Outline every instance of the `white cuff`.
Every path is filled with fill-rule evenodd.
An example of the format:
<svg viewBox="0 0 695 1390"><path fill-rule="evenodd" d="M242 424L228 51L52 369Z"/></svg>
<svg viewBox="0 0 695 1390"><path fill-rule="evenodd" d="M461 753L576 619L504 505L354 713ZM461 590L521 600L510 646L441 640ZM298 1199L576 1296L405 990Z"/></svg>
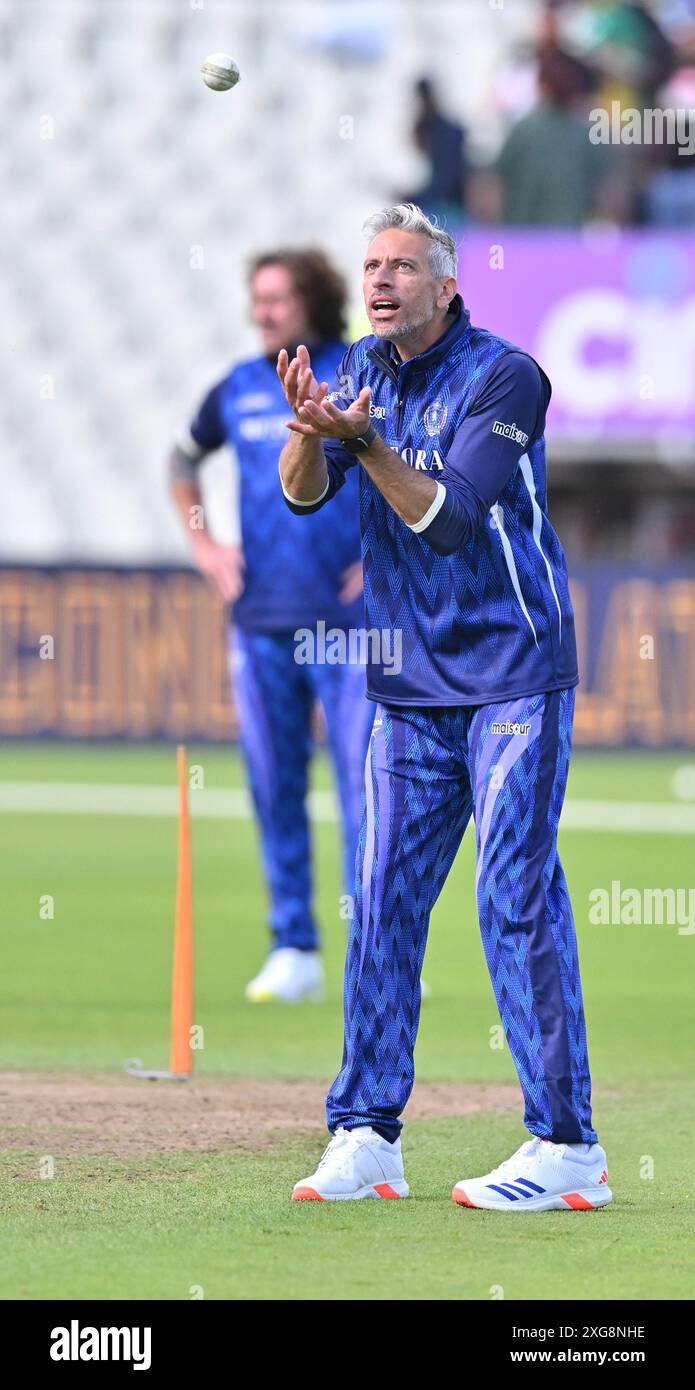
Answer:
<svg viewBox="0 0 695 1390"><path fill-rule="evenodd" d="M446 498L446 490L442 483L437 480L436 487L437 489L434 500L422 518L417 522L409 525L409 529L416 533L419 533L425 530L435 518L440 510Z"/></svg>
<svg viewBox="0 0 695 1390"><path fill-rule="evenodd" d="M281 486L284 497L293 505L299 507L309 507L314 506L321 502L326 495L330 484L330 477L328 478L324 489L320 496L310 501L296 499L285 489L284 482L280 467L279 472Z"/></svg>
<svg viewBox="0 0 695 1390"><path fill-rule="evenodd" d="M175 438L175 446L195 463L204 457L207 451L201 446L197 442L191 434L189 429L183 428Z"/></svg>

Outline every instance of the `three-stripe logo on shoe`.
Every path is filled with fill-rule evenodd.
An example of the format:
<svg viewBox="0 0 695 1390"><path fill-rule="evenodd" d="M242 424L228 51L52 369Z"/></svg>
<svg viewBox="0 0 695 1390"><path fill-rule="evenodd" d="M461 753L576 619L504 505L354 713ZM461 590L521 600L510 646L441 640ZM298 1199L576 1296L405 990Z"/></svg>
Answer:
<svg viewBox="0 0 695 1390"><path fill-rule="evenodd" d="M527 1198L536 1195L543 1195L546 1189L526 1178L520 1178L510 1182L506 1182L500 1185L496 1184L487 1184L488 1188L499 1193L512 1201L518 1200L519 1196Z"/></svg>
<svg viewBox="0 0 695 1390"><path fill-rule="evenodd" d="M599 1180L599 1185L608 1182L608 1177L607 1171L608 1170L604 1169Z"/></svg>

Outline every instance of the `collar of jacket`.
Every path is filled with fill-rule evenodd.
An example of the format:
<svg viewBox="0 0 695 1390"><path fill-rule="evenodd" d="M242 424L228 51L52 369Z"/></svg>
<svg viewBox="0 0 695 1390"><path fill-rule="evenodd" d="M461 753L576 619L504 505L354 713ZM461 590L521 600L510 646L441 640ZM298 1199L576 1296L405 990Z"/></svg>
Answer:
<svg viewBox="0 0 695 1390"><path fill-rule="evenodd" d="M391 376L396 375L399 368L410 369L417 372L427 370L439 362L468 331L470 324L470 312L465 306L461 297L457 292L452 301L448 311L453 317L453 321L443 334L424 352L406 360L400 358L393 344L374 337L373 345L367 349L367 355L388 371Z"/></svg>

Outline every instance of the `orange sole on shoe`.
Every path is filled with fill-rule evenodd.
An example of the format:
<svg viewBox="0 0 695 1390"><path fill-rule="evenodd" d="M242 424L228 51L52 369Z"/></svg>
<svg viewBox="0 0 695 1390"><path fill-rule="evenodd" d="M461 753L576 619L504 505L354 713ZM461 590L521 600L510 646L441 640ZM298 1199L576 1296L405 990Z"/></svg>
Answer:
<svg viewBox="0 0 695 1390"><path fill-rule="evenodd" d="M611 1201L612 1194L605 1188L594 1202L580 1192L568 1192L534 1200L539 1204L525 1203L515 1206L503 1206L496 1203L482 1201L477 1203L470 1199L464 1190L456 1186L452 1190L452 1199L456 1204L479 1210L524 1211L570 1210L581 1211L589 1211L600 1210Z"/></svg>
<svg viewBox="0 0 695 1390"><path fill-rule="evenodd" d="M470 1207L474 1207L474 1204L461 1189L454 1187L452 1190L452 1197L455 1203Z"/></svg>
<svg viewBox="0 0 695 1390"><path fill-rule="evenodd" d="M562 1195L562 1200L571 1208L575 1210L593 1210L595 1205L580 1194L576 1193L567 1193Z"/></svg>
<svg viewBox="0 0 695 1390"><path fill-rule="evenodd" d="M373 1195L381 1199L394 1200L400 1200L402 1196L390 1183L383 1183L361 1189L358 1194L361 1198ZM321 1201L334 1200L342 1201L351 1199L353 1194L337 1194L331 1198L327 1198L320 1194L314 1189L308 1186L302 1186L295 1189L292 1194L292 1200L317 1200Z"/></svg>

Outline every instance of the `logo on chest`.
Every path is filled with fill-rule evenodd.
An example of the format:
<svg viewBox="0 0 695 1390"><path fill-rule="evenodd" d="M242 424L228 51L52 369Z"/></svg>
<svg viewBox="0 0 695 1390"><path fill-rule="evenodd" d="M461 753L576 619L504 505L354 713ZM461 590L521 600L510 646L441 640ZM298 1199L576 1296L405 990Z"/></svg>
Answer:
<svg viewBox="0 0 695 1390"><path fill-rule="evenodd" d="M261 444L285 439L287 435L285 424L285 415L245 415L238 420L238 434L241 439L249 443Z"/></svg>
<svg viewBox="0 0 695 1390"><path fill-rule="evenodd" d="M408 465L420 471L444 471L445 458L438 447L417 448L408 446L400 450L403 459ZM422 416L422 423L427 434L431 440L439 437L447 422L449 413L448 406L438 397L427 406Z"/></svg>
<svg viewBox="0 0 695 1390"><path fill-rule="evenodd" d="M435 438L445 426L448 416L448 407L440 398L436 398L426 409L423 416L423 422L428 435Z"/></svg>

